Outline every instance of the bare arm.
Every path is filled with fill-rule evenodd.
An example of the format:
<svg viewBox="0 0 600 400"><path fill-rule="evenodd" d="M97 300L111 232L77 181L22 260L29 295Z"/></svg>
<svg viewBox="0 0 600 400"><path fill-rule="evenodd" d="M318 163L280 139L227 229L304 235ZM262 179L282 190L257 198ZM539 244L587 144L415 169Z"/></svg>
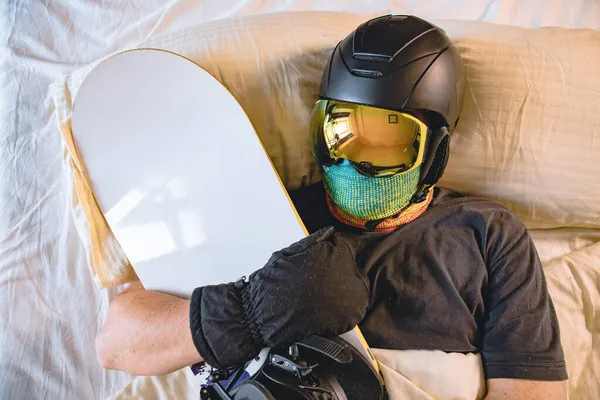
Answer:
<svg viewBox="0 0 600 400"><path fill-rule="evenodd" d="M115 369L138 375L163 375L202 360L193 344L189 327L189 300L157 292L146 290L142 287L141 283L137 283L116 297L109 306L107 317L103 327L96 339L96 348L98 360L105 369Z"/></svg>
<svg viewBox="0 0 600 400"><path fill-rule="evenodd" d="M510 379L489 379L487 381L488 393L484 400L523 400L540 399L567 400L566 389L566 381L541 381Z"/></svg>

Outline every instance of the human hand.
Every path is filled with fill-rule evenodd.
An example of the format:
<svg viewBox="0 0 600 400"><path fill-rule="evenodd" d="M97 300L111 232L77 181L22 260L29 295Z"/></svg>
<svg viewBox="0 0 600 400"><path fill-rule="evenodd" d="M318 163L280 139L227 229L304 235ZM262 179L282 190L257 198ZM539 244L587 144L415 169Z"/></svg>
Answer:
<svg viewBox="0 0 600 400"><path fill-rule="evenodd" d="M273 254L265 266L251 275L247 281L200 287L193 291L190 307L190 326L194 343L199 353L208 364L216 368L222 368L240 365L257 355L262 348L286 345L311 335L337 335L350 330L361 321L366 312L369 300L368 284L357 270L353 253L344 238L335 233L333 226L321 230Z"/></svg>

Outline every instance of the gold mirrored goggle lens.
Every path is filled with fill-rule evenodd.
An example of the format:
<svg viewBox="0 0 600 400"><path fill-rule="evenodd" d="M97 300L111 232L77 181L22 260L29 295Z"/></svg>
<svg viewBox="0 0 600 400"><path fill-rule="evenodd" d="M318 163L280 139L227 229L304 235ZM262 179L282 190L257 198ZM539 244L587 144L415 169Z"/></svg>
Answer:
<svg viewBox="0 0 600 400"><path fill-rule="evenodd" d="M321 106L323 111L322 133L325 145L333 159L347 158L360 172L375 176L390 175L411 170L422 163L427 126L411 115L400 112L372 107L326 100L320 100L328 103Z"/></svg>

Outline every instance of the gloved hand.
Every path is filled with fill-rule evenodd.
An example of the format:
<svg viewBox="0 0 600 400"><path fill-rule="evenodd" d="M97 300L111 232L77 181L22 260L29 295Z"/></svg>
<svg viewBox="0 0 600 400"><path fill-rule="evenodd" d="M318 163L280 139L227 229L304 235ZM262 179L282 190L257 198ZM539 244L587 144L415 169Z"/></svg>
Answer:
<svg viewBox="0 0 600 400"><path fill-rule="evenodd" d="M196 288L192 294L190 308L190 325L193 341L199 353L208 364L216 368L225 368L241 365L258 354L262 348L286 345L312 335L337 335L350 330L364 318L369 300L368 283L357 270L353 253L344 238L334 234L334 228L329 226L280 251L274 253L265 266L251 275L247 281Z"/></svg>

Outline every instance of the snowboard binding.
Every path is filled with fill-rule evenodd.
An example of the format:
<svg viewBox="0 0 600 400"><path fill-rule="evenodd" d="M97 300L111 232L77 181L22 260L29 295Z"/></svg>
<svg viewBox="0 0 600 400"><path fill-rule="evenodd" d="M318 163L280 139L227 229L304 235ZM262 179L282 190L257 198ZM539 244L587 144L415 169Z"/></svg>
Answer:
<svg viewBox="0 0 600 400"><path fill-rule="evenodd" d="M242 367L225 370L214 369L205 364L199 367L194 367L196 373L202 375L200 400L270 400L274 399L297 400L338 400L367 399L380 400L387 399L387 394L380 376L368 361L349 343L338 337L329 339L317 336L312 336L295 343L287 348L266 348L255 358Z"/></svg>

